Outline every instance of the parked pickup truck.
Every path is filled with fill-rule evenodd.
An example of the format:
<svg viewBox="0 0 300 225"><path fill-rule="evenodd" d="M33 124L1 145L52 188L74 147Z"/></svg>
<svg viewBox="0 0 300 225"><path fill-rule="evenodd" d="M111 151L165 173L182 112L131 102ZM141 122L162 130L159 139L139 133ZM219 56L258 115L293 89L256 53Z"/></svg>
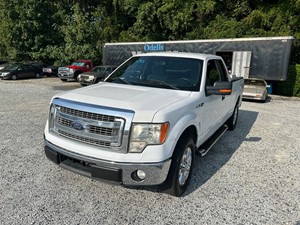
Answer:
<svg viewBox="0 0 300 225"><path fill-rule="evenodd" d="M69 65L65 67L59 67L58 70L58 75L61 80L62 81L66 81L69 79L75 79L77 82L77 79L78 75L84 72L90 71L94 66L91 60L78 60L73 62Z"/></svg>
<svg viewBox="0 0 300 225"><path fill-rule="evenodd" d="M62 167L92 178L130 186L140 185L161 185L167 193L178 196L183 194L189 184L195 158L195 152L205 155L222 134L228 129L233 130L236 126L243 87L243 78L233 80L228 74L226 67L220 56L191 53L150 53L133 56L114 71L104 82L56 95L52 98L49 116L45 129L45 154L52 161Z"/></svg>

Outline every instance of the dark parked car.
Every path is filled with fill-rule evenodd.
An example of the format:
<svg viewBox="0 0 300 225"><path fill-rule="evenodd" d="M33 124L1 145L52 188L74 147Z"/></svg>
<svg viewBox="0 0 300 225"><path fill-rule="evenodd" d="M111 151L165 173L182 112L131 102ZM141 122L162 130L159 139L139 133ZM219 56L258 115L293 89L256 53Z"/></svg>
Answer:
<svg viewBox="0 0 300 225"><path fill-rule="evenodd" d="M40 62L33 62L29 63L26 63L32 65L41 69L45 67L48 67L48 64Z"/></svg>
<svg viewBox="0 0 300 225"><path fill-rule="evenodd" d="M14 64L10 64L10 65L4 67L0 72L0 78L3 79L8 79L15 80L25 78L40 78L42 74L42 70L41 69L30 64L25 64L18 63Z"/></svg>
<svg viewBox="0 0 300 225"><path fill-rule="evenodd" d="M104 65L102 66L97 66L93 68L93 69L89 71L78 75L77 79L80 83L83 87L84 86L97 83L100 81L104 80L107 76L115 70L117 66L108 65Z"/></svg>

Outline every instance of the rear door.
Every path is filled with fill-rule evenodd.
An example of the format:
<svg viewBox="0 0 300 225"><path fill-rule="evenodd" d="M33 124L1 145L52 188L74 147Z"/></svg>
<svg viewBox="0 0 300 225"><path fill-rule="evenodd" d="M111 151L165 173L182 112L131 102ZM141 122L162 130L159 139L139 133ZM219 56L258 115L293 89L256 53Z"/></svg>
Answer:
<svg viewBox="0 0 300 225"><path fill-rule="evenodd" d="M31 65L26 65L26 69L28 78L31 78L36 77L36 73L39 72L36 70L38 70L35 66Z"/></svg>

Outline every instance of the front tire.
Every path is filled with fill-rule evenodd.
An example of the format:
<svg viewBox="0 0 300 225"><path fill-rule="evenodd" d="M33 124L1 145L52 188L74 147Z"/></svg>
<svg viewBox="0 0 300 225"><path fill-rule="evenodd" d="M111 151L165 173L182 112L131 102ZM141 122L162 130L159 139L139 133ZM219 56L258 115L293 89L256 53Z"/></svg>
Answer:
<svg viewBox="0 0 300 225"><path fill-rule="evenodd" d="M18 78L19 77L15 74L12 74L11 77L12 80L17 80Z"/></svg>
<svg viewBox="0 0 300 225"><path fill-rule="evenodd" d="M66 79L60 79L61 81L66 82L68 80Z"/></svg>
<svg viewBox="0 0 300 225"><path fill-rule="evenodd" d="M180 138L175 148L169 173L166 181L165 182L165 192L174 196L181 196L186 190L189 184L193 167L195 155L195 144L192 138L185 135Z"/></svg>
<svg viewBox="0 0 300 225"><path fill-rule="evenodd" d="M40 78L41 77L40 73L36 73L35 76L36 78Z"/></svg>

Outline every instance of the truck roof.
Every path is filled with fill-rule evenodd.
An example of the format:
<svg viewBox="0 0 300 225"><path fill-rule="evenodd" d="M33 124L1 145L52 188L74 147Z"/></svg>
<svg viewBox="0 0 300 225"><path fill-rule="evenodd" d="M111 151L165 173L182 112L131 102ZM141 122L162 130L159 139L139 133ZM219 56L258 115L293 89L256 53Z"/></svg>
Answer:
<svg viewBox="0 0 300 225"><path fill-rule="evenodd" d="M203 60L209 58L214 58L223 59L219 56L210 54L197 53L183 52L152 52L148 53L145 53L134 55L135 57L144 56L158 56L173 57L177 57L190 58L199 59Z"/></svg>

